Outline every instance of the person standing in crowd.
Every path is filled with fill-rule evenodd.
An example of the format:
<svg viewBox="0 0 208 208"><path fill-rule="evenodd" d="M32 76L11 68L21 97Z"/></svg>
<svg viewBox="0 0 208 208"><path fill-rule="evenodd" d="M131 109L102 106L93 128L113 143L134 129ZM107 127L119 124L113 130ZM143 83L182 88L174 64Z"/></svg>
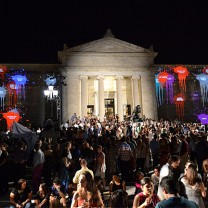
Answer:
<svg viewBox="0 0 208 208"><path fill-rule="evenodd" d="M158 196L155 194L154 193L154 187L153 183L149 177L145 177L141 180L142 192L139 193L134 197L133 206L131 207L135 208L139 208L137 207L144 208L154 208L159 201L160 201Z"/></svg>
<svg viewBox="0 0 208 208"><path fill-rule="evenodd" d="M77 118L77 114L75 112L71 117L70 119L71 123L75 122Z"/></svg>
<svg viewBox="0 0 208 208"><path fill-rule="evenodd" d="M153 167L156 167L159 163L159 145L158 138L157 134L154 134L153 138L150 142L150 148L152 156L153 162Z"/></svg>
<svg viewBox="0 0 208 208"><path fill-rule="evenodd" d="M197 141L196 134L195 136L192 132L190 135L189 149L190 147L190 160L192 161L196 161L196 145Z"/></svg>
<svg viewBox="0 0 208 208"><path fill-rule="evenodd" d="M70 177L70 181L72 179L74 175L73 176L74 172L74 161L72 155L72 151L73 151L72 147L72 143L73 142L69 141L65 143L65 148L67 151L67 159L70 163L69 167L68 168L68 172Z"/></svg>
<svg viewBox="0 0 208 208"><path fill-rule="evenodd" d="M179 146L180 150L179 148L179 155L181 159L180 166L181 171L183 171L185 167L186 162L188 161L189 153L189 147L188 143L185 138L185 135L181 134L183 135L180 135L180 140L181 142Z"/></svg>
<svg viewBox="0 0 208 208"><path fill-rule="evenodd" d="M32 192L31 188L27 185L27 183L25 179L21 179L17 182L17 186L11 191L10 196L10 201L11 205L10 208L30 208L31 206Z"/></svg>
<svg viewBox="0 0 208 208"><path fill-rule="evenodd" d="M80 161L81 169L76 172L74 178L73 179L73 183L78 184L80 175L84 172L89 172L92 176L93 180L94 179L94 175L93 171L88 168L87 165L87 161L85 159L81 159Z"/></svg>
<svg viewBox="0 0 208 208"><path fill-rule="evenodd" d="M8 152L6 148L5 144L1 143L3 144L0 144L0 195L3 195L7 193L8 191L8 173L9 175L8 168Z"/></svg>
<svg viewBox="0 0 208 208"><path fill-rule="evenodd" d="M166 139L166 135L162 134L161 135L161 139L159 141L159 154L160 162L159 160L160 166L161 167L166 164L170 155L170 144L167 138Z"/></svg>
<svg viewBox="0 0 208 208"><path fill-rule="evenodd" d="M53 118L46 118L43 125L43 131L54 131Z"/></svg>
<svg viewBox="0 0 208 208"><path fill-rule="evenodd" d="M116 147L115 141L116 142L115 138L114 136L110 138L108 142L107 141L105 156L106 154L106 180L111 180L111 178L112 174L116 172L117 170L116 162L117 158L117 152L115 151Z"/></svg>
<svg viewBox="0 0 208 208"><path fill-rule="evenodd" d="M45 160L45 156L41 149L41 144L38 140L35 145L34 152L35 150L33 157L33 173L32 177L33 183L34 192L36 193L38 190L39 186L41 182L41 178L43 175L43 169Z"/></svg>
<svg viewBox="0 0 208 208"><path fill-rule="evenodd" d="M187 199L183 197L180 197L179 193L180 191L180 186L178 181L177 181L173 178L169 176L165 176L167 177L163 177L160 183L160 186L162 190L164 197L162 198L166 199L160 202L156 205L156 208L177 208L175 207L182 208L199 208L197 204L194 202Z"/></svg>
<svg viewBox="0 0 208 208"><path fill-rule="evenodd" d="M179 155L179 146L180 142L179 141L178 136L174 135L173 136L171 132L170 141L170 154L173 155Z"/></svg>
<svg viewBox="0 0 208 208"><path fill-rule="evenodd" d="M182 173L181 174L178 180L181 181L182 178L186 176L187 170L190 164L196 165L195 164L193 161L187 161L185 165L184 172ZM202 179L202 177L198 172L198 178Z"/></svg>
<svg viewBox="0 0 208 208"><path fill-rule="evenodd" d="M70 181L69 168L71 164L71 162L68 158L68 151L67 149L63 149L61 155L62 155L60 163L60 168L58 174L59 178L61 182L61 186L62 184L65 188L64 192L66 193L68 189L68 186Z"/></svg>
<svg viewBox="0 0 208 208"><path fill-rule="evenodd" d="M179 177L176 175L174 170L178 168L180 164L180 157L176 155L171 155L168 161L165 165L163 165L160 171L160 181L161 181L163 177L168 176L168 175L173 177L177 181ZM164 198L164 194L163 196L162 190L160 186L159 184L158 191L157 195L159 196L160 200L163 200Z"/></svg>
<svg viewBox="0 0 208 208"><path fill-rule="evenodd" d="M121 173L123 180L127 180L129 176L130 172L130 164L131 158L133 155L132 151L129 144L127 144L126 139L127 138L123 136L121 140L122 142L120 146L118 151L119 163L119 169Z"/></svg>
<svg viewBox="0 0 208 208"><path fill-rule="evenodd" d="M204 184L208 192L208 159L205 159L203 162L203 176L202 176Z"/></svg>
<svg viewBox="0 0 208 208"><path fill-rule="evenodd" d="M154 193L157 193L159 184L160 172L160 167L158 166L154 168L154 172L151 176L151 180L153 181L154 187Z"/></svg>
<svg viewBox="0 0 208 208"><path fill-rule="evenodd" d="M19 141L17 149L10 155L10 161L12 161L13 168L15 169L16 174L14 176L14 181L16 182L21 178L25 178L26 170L26 166L28 158L27 150L27 146L25 141Z"/></svg>
<svg viewBox="0 0 208 208"><path fill-rule="evenodd" d="M83 144L83 148L81 150L81 158L86 160L88 165L89 169L94 170L95 166L95 162L96 158L94 150L91 148L88 142L84 142Z"/></svg>
<svg viewBox="0 0 208 208"><path fill-rule="evenodd" d="M198 177L197 166L194 164L190 164L188 167L184 176L181 180L183 183L185 187L187 196L189 200L196 202L197 205L201 208L205 208L205 206L202 197L206 197L206 192L204 184L201 179L201 178Z"/></svg>
<svg viewBox="0 0 208 208"><path fill-rule="evenodd" d="M84 207L82 208L97 207L104 208L104 204L100 193L98 189L96 187L91 174L88 172L84 172L80 175L79 180L79 182L77 187L77 191L74 193L71 205L71 208Z"/></svg>
<svg viewBox="0 0 208 208"><path fill-rule="evenodd" d="M48 143L45 148L44 153L45 158L44 169L44 180L47 186L49 187L51 185L52 181L51 178L53 174L54 176L54 170L53 166L54 164L53 155L53 151L50 143Z"/></svg>
<svg viewBox="0 0 208 208"><path fill-rule="evenodd" d="M146 148L146 154L144 168L144 173L148 174L150 169L150 166L152 166L152 157L150 148L149 143L149 139L146 135L143 139L144 144L145 142Z"/></svg>
<svg viewBox="0 0 208 208"><path fill-rule="evenodd" d="M58 173L59 172L61 157L61 147L59 143L56 143L53 147L53 152L52 156L53 164L52 166L54 175Z"/></svg>
<svg viewBox="0 0 208 208"><path fill-rule="evenodd" d="M204 160L208 158L208 147L207 136L205 135L201 136L198 136L198 142L196 144L196 150L195 148L196 157L198 168L199 173L202 175L203 173L202 168L202 164Z"/></svg>
<svg viewBox="0 0 208 208"><path fill-rule="evenodd" d="M136 168L137 172L139 170L144 173L145 159L146 161L147 151L148 153L147 147L144 141L140 138L139 140L138 138L136 149L135 148L136 156Z"/></svg>
<svg viewBox="0 0 208 208"><path fill-rule="evenodd" d="M7 121L3 116L3 114L0 114L0 133L6 133L8 129L7 126Z"/></svg>
<svg viewBox="0 0 208 208"><path fill-rule="evenodd" d="M105 154L102 150L102 146L100 145L99 144L97 148L96 163L96 167L95 176L97 176L101 178L103 182L104 188L105 190L105 183L106 185L105 178L106 165L105 160Z"/></svg>

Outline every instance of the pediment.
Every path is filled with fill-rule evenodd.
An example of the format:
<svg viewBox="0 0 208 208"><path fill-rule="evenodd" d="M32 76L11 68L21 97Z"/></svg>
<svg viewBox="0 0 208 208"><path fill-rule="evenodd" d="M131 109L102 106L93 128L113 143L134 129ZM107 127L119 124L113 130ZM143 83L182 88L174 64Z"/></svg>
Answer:
<svg viewBox="0 0 208 208"><path fill-rule="evenodd" d="M114 53L154 53L154 51L152 50L146 49L142 47L136 45L120 40L113 37L105 37L101 39L100 39L84 44L76 46L71 48L66 47L65 46L64 51L71 52L87 52Z"/></svg>

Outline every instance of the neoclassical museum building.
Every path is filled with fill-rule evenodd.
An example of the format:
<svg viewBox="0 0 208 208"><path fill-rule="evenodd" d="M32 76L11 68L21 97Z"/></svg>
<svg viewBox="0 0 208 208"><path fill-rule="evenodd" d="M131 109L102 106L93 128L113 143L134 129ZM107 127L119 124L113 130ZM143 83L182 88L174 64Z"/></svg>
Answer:
<svg viewBox="0 0 208 208"><path fill-rule="evenodd" d="M142 114L149 118L157 119L157 107L155 86L154 82L155 76L155 72L151 67L154 63L154 59L157 54L152 50L145 49L140 47L115 38L109 30L108 31L105 36L101 39L88 43L71 48L64 47L64 50L59 52L58 55L59 60L62 64L61 70L63 75L67 77L67 86L63 91L62 97L63 97L62 107L63 111L63 115L71 115L75 112L82 117L87 115L87 113L92 113L99 116L101 120L106 113L118 114L119 118L123 118L124 115L131 114L136 105L140 105L142 110Z"/></svg>
<svg viewBox="0 0 208 208"><path fill-rule="evenodd" d="M195 76L191 76L191 71L188 77L180 82L179 77L175 76L175 84L172 85L172 90L168 84L165 89L162 80L167 75L161 75L159 79L161 85L158 89L155 76L159 69L164 68L165 65L158 66L154 64L154 60L157 54L152 47L147 49L115 38L111 31L108 29L103 38L70 48L65 44L62 51L58 51L58 58L59 64L15 64L1 63L8 68L22 68L26 71L28 83L25 86L25 97L20 99L21 106L24 108L23 113L28 119L37 123L43 123L44 119L49 116L58 117L61 122L65 122L75 113L81 118L92 114L99 116L101 120L107 115L113 115L118 114L119 118L122 120L132 114L136 106L140 105L141 109L141 116L148 118L157 119L161 117L172 119L179 113L186 116L184 117L194 119L189 114L196 115L191 111L196 103L192 102L191 94L196 91L199 98L199 108L203 109L204 106L200 100L202 96L200 89L200 85ZM44 81L44 75L48 74L58 72L65 77L66 86L61 87L58 101L48 101L44 96L43 92L47 87ZM188 66L189 70L203 70L204 66ZM186 104L184 96L173 98L175 94L181 94L186 94ZM189 87L183 88L188 83L192 83ZM195 114L203 113L198 109ZM184 101L183 105L179 105L180 101ZM185 104L185 110L181 109ZM164 93L169 91L169 95ZM7 100L4 105L8 105ZM163 98L163 103L160 102ZM171 71L165 70L169 73ZM170 97L172 96L172 102Z"/></svg>

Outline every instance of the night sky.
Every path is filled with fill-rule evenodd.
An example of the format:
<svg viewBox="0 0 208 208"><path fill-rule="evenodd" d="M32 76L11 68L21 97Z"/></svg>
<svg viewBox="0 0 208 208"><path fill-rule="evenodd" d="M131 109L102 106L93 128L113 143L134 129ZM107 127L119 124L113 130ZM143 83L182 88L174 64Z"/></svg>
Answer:
<svg viewBox="0 0 208 208"><path fill-rule="evenodd" d="M1 3L0 22L0 63L58 63L57 55L57 51L63 50L64 42L70 47L82 44L102 38L109 27L116 38L147 48L153 45L154 50L158 52L158 56L155 60L155 64L208 64L208 3L199 3L200 1L191 2L182 0L177 3L173 1L150 1L146 0L142 1L138 0L133 1L129 0L97 0L96 2L89 0L82 1L78 0L70 0L66 1L46 2L37 3L37 1L27 1L27 3L19 1L7 2Z"/></svg>

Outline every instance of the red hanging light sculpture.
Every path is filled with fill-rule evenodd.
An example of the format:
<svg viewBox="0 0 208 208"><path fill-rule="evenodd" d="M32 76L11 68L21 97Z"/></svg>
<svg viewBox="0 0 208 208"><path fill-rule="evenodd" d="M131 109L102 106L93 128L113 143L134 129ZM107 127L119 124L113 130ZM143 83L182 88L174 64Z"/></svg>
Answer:
<svg viewBox="0 0 208 208"><path fill-rule="evenodd" d="M184 109L185 97L183 93L180 93L174 96L174 102L176 106L176 113L178 116L179 120L183 120L184 114Z"/></svg>

